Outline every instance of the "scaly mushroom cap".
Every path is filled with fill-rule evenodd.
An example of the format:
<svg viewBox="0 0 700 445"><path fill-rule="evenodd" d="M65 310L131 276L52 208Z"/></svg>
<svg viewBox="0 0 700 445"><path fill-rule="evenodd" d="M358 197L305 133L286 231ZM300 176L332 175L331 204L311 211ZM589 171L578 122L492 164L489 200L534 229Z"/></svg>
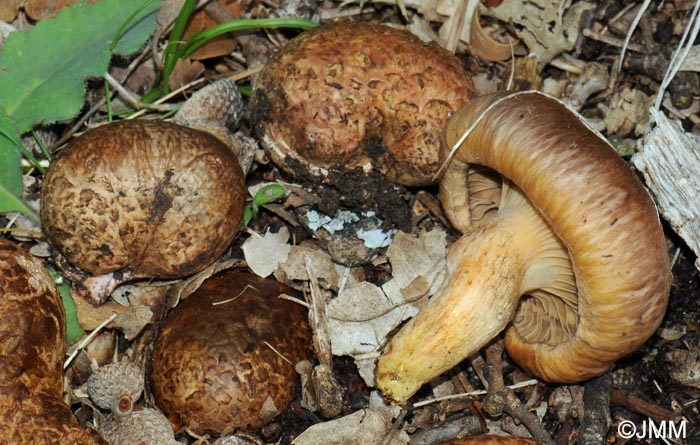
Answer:
<svg viewBox="0 0 700 445"><path fill-rule="evenodd" d="M434 43L425 43L409 32L365 22L341 21L307 31L291 41L267 62L256 83L253 99L253 120L267 153L277 165L293 176L309 175L323 179L331 172L361 168L367 173L374 170L387 175L388 180L406 185L429 185L439 165L439 147L445 122L451 114L474 95L474 89L470 79L455 57Z"/></svg>
<svg viewBox="0 0 700 445"><path fill-rule="evenodd" d="M233 240L240 226L245 199L244 176L235 156L221 141L206 133L162 121L135 120L116 122L92 129L70 142L51 163L43 184L41 216L44 230L50 241L75 265L95 275L124 271L135 277L182 277L202 270L218 258Z"/></svg>
<svg viewBox="0 0 700 445"><path fill-rule="evenodd" d="M663 319L670 289L670 268L663 232L654 203L634 173L601 136L559 102L538 92L487 95L473 100L452 117L445 131L445 158L453 146L458 147L441 181L441 199L449 219L465 234L449 250L446 280L428 305L392 339L377 366L378 385L393 401L405 401L424 383L480 349L507 325L506 350L525 371L551 382L580 382L608 371L618 359L636 349L652 335ZM473 198L485 195L482 187L474 197L470 186L475 177L493 191L493 175L484 179L482 166L472 175L473 164L487 167L501 175L501 197L496 201L490 191L482 220L475 219Z"/></svg>
<svg viewBox="0 0 700 445"><path fill-rule="evenodd" d="M158 404L170 419L186 426L198 434L211 433L219 434L238 428L259 429L277 413L283 412L294 397L296 377L294 366L299 361L310 358L311 332L307 323L306 309L295 303L277 297L282 294L297 295L295 291L277 282L241 272L224 272L206 280L198 290L178 305L168 317L154 347L150 381Z"/></svg>
<svg viewBox="0 0 700 445"><path fill-rule="evenodd" d="M12 243L0 238L0 343L0 426L0 436L5 444L106 444L96 431L80 428L70 409L63 401L63 377L62 364L65 353L65 315L62 302L54 283L39 261Z"/></svg>

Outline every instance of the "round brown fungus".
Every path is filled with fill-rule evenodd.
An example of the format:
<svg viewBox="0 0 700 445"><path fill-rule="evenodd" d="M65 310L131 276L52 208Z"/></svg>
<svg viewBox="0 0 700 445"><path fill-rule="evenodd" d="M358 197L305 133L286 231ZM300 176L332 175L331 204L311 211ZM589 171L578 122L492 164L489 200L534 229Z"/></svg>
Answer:
<svg viewBox="0 0 700 445"><path fill-rule="evenodd" d="M221 141L207 133L163 121L134 120L111 123L90 130L70 142L51 163L43 183L41 216L44 231L50 241L72 264L94 275L85 284L90 290L91 300L96 303L103 302L119 282L133 278L174 278L193 274L213 263L229 245L239 230L245 199L244 176L235 156Z"/></svg>
<svg viewBox="0 0 700 445"><path fill-rule="evenodd" d="M39 260L10 242L0 238L0 345L0 436L6 445L71 445L75 444L94 445L107 445L106 441L94 430L80 427L70 408L63 400L63 360L66 352L65 333L65 311L57 288Z"/></svg>
<svg viewBox="0 0 700 445"><path fill-rule="evenodd" d="M468 75L455 57L434 43L426 43L407 31L365 22L339 21L306 31L288 43L267 62L256 83L253 98L253 120L262 143L271 159L286 172L296 177L302 176L322 181L358 169L366 174L377 171L393 182L410 186L430 184L439 165L439 146L444 126L449 116L474 95L474 88Z"/></svg>
<svg viewBox="0 0 700 445"><path fill-rule="evenodd" d="M297 295L295 291L275 281L240 272L223 272L205 281L198 290L177 306L165 321L154 348L150 380L157 403L170 419L198 434L212 433L221 434L240 428L254 430L260 428L279 413L283 412L294 397L297 376L294 367L297 362L311 357L311 333L304 306L278 297L282 294Z"/></svg>

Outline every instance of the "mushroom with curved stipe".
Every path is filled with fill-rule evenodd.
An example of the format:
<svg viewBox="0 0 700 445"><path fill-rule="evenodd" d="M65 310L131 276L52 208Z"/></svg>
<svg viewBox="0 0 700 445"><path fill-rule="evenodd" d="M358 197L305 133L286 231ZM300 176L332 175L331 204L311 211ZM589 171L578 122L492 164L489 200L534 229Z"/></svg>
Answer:
<svg viewBox="0 0 700 445"><path fill-rule="evenodd" d="M670 289L670 268L663 231L653 201L634 173L599 134L586 125L583 119L556 100L537 92L486 95L471 101L450 119L446 131L442 157L446 159L453 145L456 149L440 182L441 201L450 220L464 234L449 250L446 278L427 306L392 339L379 359L376 373L378 386L389 400L404 403L426 382L448 370L485 345L505 328L506 351L524 370L546 381L568 383L586 380L610 370L615 361L636 349L651 336L663 319Z"/></svg>

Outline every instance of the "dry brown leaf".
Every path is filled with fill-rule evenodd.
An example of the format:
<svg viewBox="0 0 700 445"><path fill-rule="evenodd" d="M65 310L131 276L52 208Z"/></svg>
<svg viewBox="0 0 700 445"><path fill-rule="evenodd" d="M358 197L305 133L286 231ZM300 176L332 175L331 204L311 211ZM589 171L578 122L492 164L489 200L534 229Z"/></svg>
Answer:
<svg viewBox="0 0 700 445"><path fill-rule="evenodd" d="M405 445L410 441L407 435L404 431L391 432L394 409L388 408L380 408L378 409L363 409L341 418L326 422L313 425L293 440L292 445L365 445L370 444ZM391 439L385 440L388 433L392 435Z"/></svg>
<svg viewBox="0 0 700 445"><path fill-rule="evenodd" d="M415 306L409 305L397 306L391 302L380 288L371 283L363 282L349 287L339 296L331 300L328 304L328 325L330 333L331 349L334 355L339 356L347 355L352 356L359 356L377 351L388 334L404 320L415 315L418 311Z"/></svg>
<svg viewBox="0 0 700 445"><path fill-rule="evenodd" d="M265 278L272 274L280 265L286 262L292 247L288 243L290 236L288 229L283 226L278 233L273 233L268 231L263 235L254 234L243 243L242 250L247 264L253 273L261 277Z"/></svg>
<svg viewBox="0 0 700 445"><path fill-rule="evenodd" d="M91 331L95 329L114 313L119 314L112 322L107 325L108 328L116 328L120 330L124 333L127 340L132 340L142 331L145 326L153 321L153 313L149 307L145 306L123 306L111 300L100 306L96 307L92 305L84 298L76 293L71 292L76 305L78 322L87 331Z"/></svg>
<svg viewBox="0 0 700 445"><path fill-rule="evenodd" d="M321 287L332 290L337 291L341 284L346 273L346 267L333 262L329 254L324 250L320 248L313 242L305 242L297 246L292 246L286 261L280 265L274 273L275 278L279 281L292 287L298 287L298 281L308 281L309 277L307 272L305 259L308 257ZM349 268L347 280L347 285L363 280L362 268L358 267Z"/></svg>
<svg viewBox="0 0 700 445"><path fill-rule="evenodd" d="M387 335L405 320L416 315L419 309L420 299L434 293L442 280L446 254L446 233L440 229L435 229L429 232L422 232L416 237L399 231L395 236L387 252L392 268L393 278L380 288L370 282L361 282L347 286L339 296L328 302L328 323L332 353L338 356L346 355L354 357L361 376L370 387L374 385L372 353L376 353L384 343Z"/></svg>
<svg viewBox="0 0 700 445"><path fill-rule="evenodd" d="M689 52L680 69L680 71L689 71L700 72L700 45L695 45L690 48Z"/></svg>
<svg viewBox="0 0 700 445"><path fill-rule="evenodd" d="M180 281L170 287L165 309L167 310L174 307L179 303L180 299L185 299L199 288L203 281L215 274L221 271L232 268L237 267L241 265L241 261L234 259L227 259L225 260L220 260L198 273L186 279Z"/></svg>
<svg viewBox="0 0 700 445"><path fill-rule="evenodd" d="M25 9L27 15L36 21L55 16L59 11L68 6L84 1L88 3L96 3L98 0L26 0Z"/></svg>
<svg viewBox="0 0 700 445"><path fill-rule="evenodd" d="M189 59L185 60L178 60L172 73L169 79L169 87L173 90L180 88L190 83L200 77L200 75L204 73L205 69L204 65L198 61Z"/></svg>
<svg viewBox="0 0 700 445"><path fill-rule="evenodd" d="M301 382L301 406L311 412L316 412L318 409L318 405L312 383L312 377L314 366L312 362L308 360L299 361L295 366L295 371L299 374Z"/></svg>
<svg viewBox="0 0 700 445"><path fill-rule="evenodd" d="M158 33L160 34L174 22L179 14L186 0L163 0L160 8L157 14L157 21L159 25Z"/></svg>
<svg viewBox="0 0 700 445"><path fill-rule="evenodd" d="M236 43L234 39L228 35L223 35L210 40L194 52L189 59L197 60L201 60L228 55L236 48ZM210 28L216 25L218 22L211 18L205 10L201 10L196 12L192 15L184 32L183 38L185 39L191 35L203 30ZM219 4L225 8L234 18L240 18L240 8L238 0L218 0Z"/></svg>
<svg viewBox="0 0 700 445"><path fill-rule="evenodd" d="M505 22L515 24L518 37L523 41L530 51L530 55L537 57L538 65L541 69L558 55L573 48L578 38L582 15L595 7L594 3L586 1L577 2L564 11L559 9L563 2L555 2L548 0L504 0L499 6L485 11L483 15L493 17Z"/></svg>
<svg viewBox="0 0 700 445"><path fill-rule="evenodd" d="M622 138L633 132L638 136L643 134L649 121L649 110L653 104L652 101L646 94L639 90L626 88L614 94L609 103L611 109L605 114L604 121L606 128L608 134L616 134Z"/></svg>
<svg viewBox="0 0 700 445"><path fill-rule="evenodd" d="M445 232L441 229L436 228L429 232L421 232L417 237L400 231L395 235L391 245L386 252L392 266L392 280L385 284L382 288L394 303L414 301L424 296L433 294L442 280L444 273L447 241ZM398 289L402 298L398 301L394 298L393 289Z"/></svg>
<svg viewBox="0 0 700 445"><path fill-rule="evenodd" d="M145 283L137 283L135 284L127 284L120 286L112 293L111 298L118 303L124 306L145 306L151 309L154 315L154 319L160 319L165 311L165 307L170 286L166 283L157 283L153 284Z"/></svg>

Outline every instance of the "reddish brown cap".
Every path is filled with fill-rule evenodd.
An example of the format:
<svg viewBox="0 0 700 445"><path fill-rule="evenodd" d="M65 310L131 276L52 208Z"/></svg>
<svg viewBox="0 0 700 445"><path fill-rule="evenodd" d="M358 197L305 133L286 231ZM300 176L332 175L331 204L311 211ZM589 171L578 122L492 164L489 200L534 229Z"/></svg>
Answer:
<svg viewBox="0 0 700 445"><path fill-rule="evenodd" d="M407 31L365 22L339 21L307 31L292 40L267 62L256 83L253 98L253 117L258 135L271 159L288 173L295 176L309 175L323 179L333 170L342 172L356 168L386 174L389 180L407 185L429 184L439 165L438 153L444 125L450 115L475 94L470 78L454 56L434 43L426 43Z"/></svg>
<svg viewBox="0 0 700 445"><path fill-rule="evenodd" d="M135 277L179 277L195 273L215 261L228 246L238 232L246 196L244 176L235 156L224 143L208 133L161 121L132 120L107 124L88 131L70 142L51 163L43 183L41 215L44 231L51 242L75 265L95 275L128 270Z"/></svg>
<svg viewBox="0 0 700 445"><path fill-rule="evenodd" d="M154 347L150 381L158 404L172 421L181 424L202 435L207 432L219 434L239 428L250 429L260 428L276 414L284 411L294 396L297 375L294 368L296 363L311 356L311 332L307 322L306 308L290 301L278 298L281 294L297 294L293 290L275 281L240 272L223 272L205 281L199 289L176 307L166 320Z"/></svg>
<svg viewBox="0 0 700 445"><path fill-rule="evenodd" d="M83 444L88 445L107 444L96 431L80 427L69 406L63 402L63 361L66 349L65 338L65 313L61 298L53 281L39 260L10 242L0 237L0 345L0 436L5 444Z"/></svg>

